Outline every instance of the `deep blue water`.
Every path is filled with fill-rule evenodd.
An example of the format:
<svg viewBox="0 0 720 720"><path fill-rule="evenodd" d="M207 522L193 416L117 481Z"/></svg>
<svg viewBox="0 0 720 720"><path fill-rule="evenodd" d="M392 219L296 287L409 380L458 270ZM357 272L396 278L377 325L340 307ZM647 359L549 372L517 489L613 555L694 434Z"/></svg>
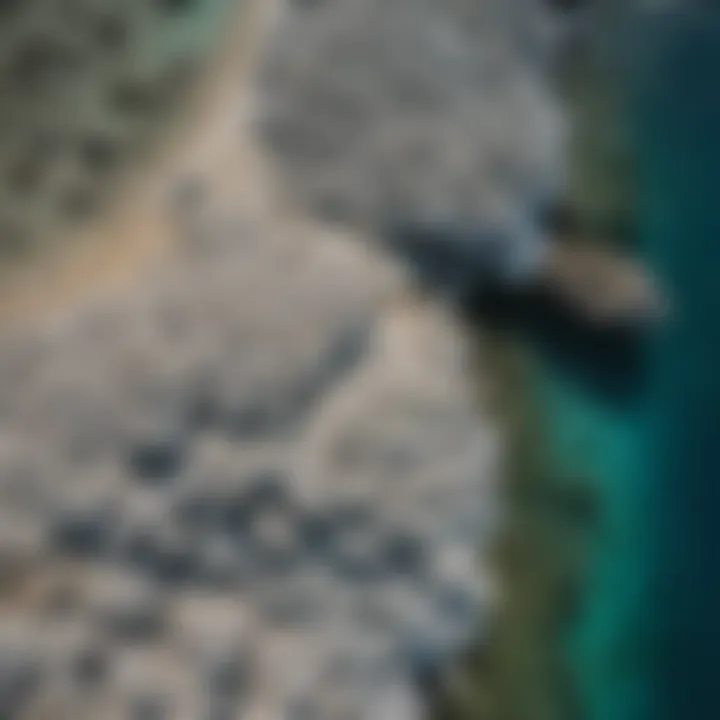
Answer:
<svg viewBox="0 0 720 720"><path fill-rule="evenodd" d="M638 113L645 187L644 209L648 252L674 289L677 317L652 347L653 365L647 419L647 471L656 488L657 580L646 600L657 607L655 677L656 718L720 719L720 81L720 9L667 22L656 28L651 49L662 71L662 80L646 86Z"/></svg>
<svg viewBox="0 0 720 720"><path fill-rule="evenodd" d="M586 601L567 638L568 655L579 692L584 716L591 720L720 720L720 351L720 15L715 11L657 18L638 27L638 71L633 89L639 157L643 254L671 290L674 307L672 318L662 330L636 343L615 339L562 338L549 344L546 335L533 345L535 383L546 418L557 467L590 476L602 501L603 521L586 583Z"/></svg>

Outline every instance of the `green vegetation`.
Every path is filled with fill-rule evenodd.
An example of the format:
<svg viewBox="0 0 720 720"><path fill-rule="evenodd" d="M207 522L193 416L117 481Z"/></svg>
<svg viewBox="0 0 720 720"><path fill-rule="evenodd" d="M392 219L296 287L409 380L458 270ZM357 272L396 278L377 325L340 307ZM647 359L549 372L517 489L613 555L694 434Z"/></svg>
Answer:
<svg viewBox="0 0 720 720"><path fill-rule="evenodd" d="M579 596L586 551L599 518L595 500L588 482L555 475L545 454L542 429L527 381L525 362L517 344L498 334L483 333L481 341L485 371L491 370L498 381L496 401L499 418L509 433L510 444L505 493L510 518L490 557L503 587L503 600L488 637L469 655L464 665L450 678L443 696L439 699L436 717L445 720L476 718L483 720L575 720L578 715L562 649L563 627L572 617Z"/></svg>
<svg viewBox="0 0 720 720"><path fill-rule="evenodd" d="M235 0L212 0L202 3L170 3L138 4L99 0L83 2L47 3L26 0L0 4L0 271L7 271L10 261L23 260L60 243L65 234L98 215L166 144L185 115L186 103L222 38Z"/></svg>
<svg viewBox="0 0 720 720"><path fill-rule="evenodd" d="M622 108L623 101L616 82L600 71L594 58L586 48L579 48L568 54L567 61L558 74L559 90L572 121L572 133L570 151L570 188L568 201L589 228L602 233L605 238L627 244L633 240L636 223L637 202L632 133Z"/></svg>

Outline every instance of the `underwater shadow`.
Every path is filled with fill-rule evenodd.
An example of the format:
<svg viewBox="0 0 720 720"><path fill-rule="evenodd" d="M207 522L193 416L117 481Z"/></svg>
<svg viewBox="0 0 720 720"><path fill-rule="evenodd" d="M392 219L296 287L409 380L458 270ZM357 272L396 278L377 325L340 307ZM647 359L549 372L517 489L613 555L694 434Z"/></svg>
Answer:
<svg viewBox="0 0 720 720"><path fill-rule="evenodd" d="M509 293L498 290L489 290L475 294L465 307L465 313L471 322L514 337L539 355L551 369L574 383L581 390L597 401L614 406L625 407L634 402L643 390L645 378L647 331L636 324L599 326L590 323L571 308L541 290Z"/></svg>
<svg viewBox="0 0 720 720"><path fill-rule="evenodd" d="M498 281L507 262L507 238L484 229L446 222L425 224L398 222L385 228L385 249L410 270L415 281L426 293L443 298L459 311L471 325L490 327L502 333L510 333L542 357L552 369L601 403L625 406L636 398L642 390L645 376L645 349L649 327L642 326L637 321L622 325L597 324L537 285L509 287ZM576 230L577 222L569 211L560 207L549 210L542 224L556 234Z"/></svg>

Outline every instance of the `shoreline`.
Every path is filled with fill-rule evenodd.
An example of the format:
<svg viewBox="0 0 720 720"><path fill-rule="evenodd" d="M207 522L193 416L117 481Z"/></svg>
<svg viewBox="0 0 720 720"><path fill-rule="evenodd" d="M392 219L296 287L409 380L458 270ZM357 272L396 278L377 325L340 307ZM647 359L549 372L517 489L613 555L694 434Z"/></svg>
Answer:
<svg viewBox="0 0 720 720"><path fill-rule="evenodd" d="M573 394L573 382L595 387L593 393L578 402L629 409L641 375L637 342L619 337L608 341L604 369L594 368L593 352L572 354L573 342L583 345L582 331L569 341L570 355L563 356L563 328L551 329L550 338L542 336L540 354L551 352L543 361L537 357L536 336L529 338L522 328L518 336L481 323L472 330L487 361L483 371L498 381L497 421L507 430L509 466L503 484L509 519L493 557L505 591L502 612L489 639L478 642L436 699L434 719L455 720L481 716L485 720L576 720L585 716L581 694L581 672L570 657L568 631L582 605L593 563L588 555L596 544L607 501L596 478L575 473L567 457L552 454L567 451L554 444L548 421L559 408L551 407L553 389L539 387L545 373L554 368L562 376L574 378L563 391ZM635 243L636 206L632 159L617 97L602 82L586 56L584 64L557 67L554 80L560 89L561 105L574 130L570 148L570 199L591 230L614 232L613 240L631 249ZM594 151L598 133L603 144L605 153ZM543 310L536 310L528 325L542 317ZM579 553L566 552L578 546Z"/></svg>

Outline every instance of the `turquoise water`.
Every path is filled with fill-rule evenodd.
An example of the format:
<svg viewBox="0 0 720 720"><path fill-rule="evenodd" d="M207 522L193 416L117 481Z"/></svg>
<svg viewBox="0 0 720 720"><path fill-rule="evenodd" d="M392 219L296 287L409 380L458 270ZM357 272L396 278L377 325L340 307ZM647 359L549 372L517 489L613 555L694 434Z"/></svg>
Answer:
<svg viewBox="0 0 720 720"><path fill-rule="evenodd" d="M582 610L567 631L567 653L587 720L653 719L712 720L720 717L720 524L720 81L720 23L716 12L653 19L642 27L642 64L635 96L641 168L641 209L644 254L672 290L675 311L667 327L632 350L630 364L613 361L622 342L607 339L607 357L597 353L599 341L591 341L586 366L606 368L605 379L583 369L583 362L561 365L545 345L537 350L535 385L544 410L556 466L589 477L601 499L602 521L590 561ZM614 386L624 378L628 382L620 394Z"/></svg>
<svg viewBox="0 0 720 720"><path fill-rule="evenodd" d="M570 478L579 476L592 483L600 501L600 522L586 574L580 617L569 630L567 641L568 659L583 716L595 720L620 720L642 717L647 696L642 659L638 659L639 632L644 621L644 609L653 549L649 540L645 518L652 493L642 469L641 432L642 423L637 401L606 402L583 384L559 372L539 357L535 367L537 393L550 421L546 429L550 444L552 465Z"/></svg>

